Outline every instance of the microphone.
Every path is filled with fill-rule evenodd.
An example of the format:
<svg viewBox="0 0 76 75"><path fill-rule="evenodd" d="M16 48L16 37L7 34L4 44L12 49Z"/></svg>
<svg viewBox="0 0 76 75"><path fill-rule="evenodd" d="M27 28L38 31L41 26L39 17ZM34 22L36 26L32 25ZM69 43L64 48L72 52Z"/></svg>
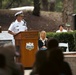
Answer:
<svg viewBox="0 0 76 75"><path fill-rule="evenodd" d="M27 23L23 18L24 25L27 25Z"/></svg>

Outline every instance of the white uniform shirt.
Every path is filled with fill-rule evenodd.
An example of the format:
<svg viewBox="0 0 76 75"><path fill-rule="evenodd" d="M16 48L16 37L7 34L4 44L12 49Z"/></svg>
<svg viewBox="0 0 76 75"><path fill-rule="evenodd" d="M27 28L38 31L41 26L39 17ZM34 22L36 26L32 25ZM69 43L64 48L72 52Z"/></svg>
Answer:
<svg viewBox="0 0 76 75"><path fill-rule="evenodd" d="M15 33L19 33L19 32L27 30L26 22L25 24L24 21L18 22L16 19L15 22L11 23L11 24L8 30L9 30Z"/></svg>
<svg viewBox="0 0 76 75"><path fill-rule="evenodd" d="M55 32L67 32L67 30L63 29L62 31L58 30Z"/></svg>

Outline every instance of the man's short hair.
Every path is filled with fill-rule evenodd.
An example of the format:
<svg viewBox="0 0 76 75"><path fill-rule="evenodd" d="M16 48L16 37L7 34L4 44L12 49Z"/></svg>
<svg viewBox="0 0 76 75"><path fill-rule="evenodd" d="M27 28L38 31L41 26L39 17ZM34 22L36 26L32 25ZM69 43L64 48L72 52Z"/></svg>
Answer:
<svg viewBox="0 0 76 75"><path fill-rule="evenodd" d="M58 43L59 43L57 39L55 38L50 38L47 42L47 48L50 49L58 47Z"/></svg>
<svg viewBox="0 0 76 75"><path fill-rule="evenodd" d="M60 26L64 27L64 24L60 24L59 27L60 29Z"/></svg>

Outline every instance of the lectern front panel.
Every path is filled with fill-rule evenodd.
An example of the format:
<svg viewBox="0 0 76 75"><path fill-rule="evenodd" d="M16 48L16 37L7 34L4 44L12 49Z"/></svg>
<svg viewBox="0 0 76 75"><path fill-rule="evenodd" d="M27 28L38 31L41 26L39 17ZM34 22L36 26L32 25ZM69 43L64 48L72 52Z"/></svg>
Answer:
<svg viewBox="0 0 76 75"><path fill-rule="evenodd" d="M35 40L37 39L29 39L31 40L28 39L26 40L22 40L21 49L22 49L21 52L21 62L24 66L25 67L32 67L35 60L35 56L37 49L38 43L39 42Z"/></svg>

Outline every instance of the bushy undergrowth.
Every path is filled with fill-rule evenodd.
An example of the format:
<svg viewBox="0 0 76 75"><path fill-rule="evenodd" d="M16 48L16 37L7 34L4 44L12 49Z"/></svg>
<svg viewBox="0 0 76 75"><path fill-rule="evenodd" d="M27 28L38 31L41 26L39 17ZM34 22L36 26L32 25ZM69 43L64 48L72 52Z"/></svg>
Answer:
<svg viewBox="0 0 76 75"><path fill-rule="evenodd" d="M62 43L68 43L69 45L69 51L76 51L76 31L72 32L61 33L49 32L47 32L47 37L50 38L52 37L58 39L59 42Z"/></svg>

